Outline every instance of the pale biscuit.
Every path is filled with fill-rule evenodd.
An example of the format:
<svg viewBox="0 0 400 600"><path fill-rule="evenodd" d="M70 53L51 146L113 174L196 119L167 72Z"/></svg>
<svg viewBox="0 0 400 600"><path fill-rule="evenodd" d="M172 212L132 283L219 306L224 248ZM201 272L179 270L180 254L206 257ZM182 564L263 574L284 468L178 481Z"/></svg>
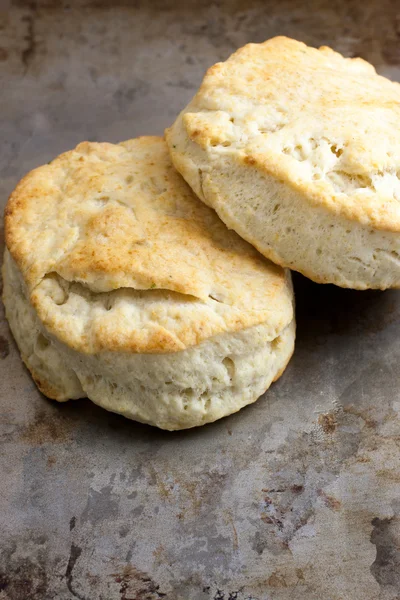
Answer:
<svg viewBox="0 0 400 600"><path fill-rule="evenodd" d="M221 418L256 400L283 371L294 348L293 295L289 273L269 262L225 226L209 208L201 204L171 164L164 140L149 136L117 145L85 143L25 176L9 199L5 215L6 252L3 271L6 314L24 361L42 392L58 401L86 396L108 409L140 421L168 429L191 427Z"/></svg>
<svg viewBox="0 0 400 600"><path fill-rule="evenodd" d="M214 65L207 73L198 92L167 133L167 141L174 164L200 198L216 210L223 221L275 263L301 272L315 281L359 289L400 287L400 85L377 75L373 67L362 59L346 59L329 48L315 49L285 37L278 37L261 44L249 44L235 53L225 62Z"/></svg>

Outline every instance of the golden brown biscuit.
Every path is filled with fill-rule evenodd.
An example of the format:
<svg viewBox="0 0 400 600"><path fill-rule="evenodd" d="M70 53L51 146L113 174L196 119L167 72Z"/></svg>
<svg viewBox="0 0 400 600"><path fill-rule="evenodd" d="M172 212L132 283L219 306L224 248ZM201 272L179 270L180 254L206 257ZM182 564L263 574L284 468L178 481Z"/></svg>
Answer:
<svg viewBox="0 0 400 600"><path fill-rule="evenodd" d="M44 393L59 400L88 395L94 402L132 418L168 429L196 426L233 412L260 396L285 366L294 348L293 298L289 274L269 262L225 226L210 209L199 201L171 164L164 140L147 136L118 145L85 143L25 176L11 196L6 209L5 224L6 243L4 300L9 321L25 362Z"/></svg>
<svg viewBox="0 0 400 600"><path fill-rule="evenodd" d="M342 286L362 289L396 287L400 286L400 85L377 75L370 64L361 59L346 59L329 48L315 49L285 37L278 37L261 44L250 44L239 50L225 62L214 65L207 73L197 94L167 133L167 141L174 164L201 199L215 209L225 223L277 264L299 271L318 282L330 282Z"/></svg>

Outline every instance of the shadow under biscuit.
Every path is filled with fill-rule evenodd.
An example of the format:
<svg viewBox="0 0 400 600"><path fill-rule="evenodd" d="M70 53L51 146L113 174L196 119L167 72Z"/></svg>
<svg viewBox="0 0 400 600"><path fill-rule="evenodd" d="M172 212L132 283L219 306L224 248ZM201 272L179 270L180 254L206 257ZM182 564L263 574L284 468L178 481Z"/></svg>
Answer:
<svg viewBox="0 0 400 600"><path fill-rule="evenodd" d="M297 273L293 273L293 278L296 302L297 330L297 344L301 343L306 339L334 334L339 335L353 335L361 333L378 333L394 323L400 316L400 290L388 290L384 291L370 290L361 291L345 289L329 284L317 284Z"/></svg>

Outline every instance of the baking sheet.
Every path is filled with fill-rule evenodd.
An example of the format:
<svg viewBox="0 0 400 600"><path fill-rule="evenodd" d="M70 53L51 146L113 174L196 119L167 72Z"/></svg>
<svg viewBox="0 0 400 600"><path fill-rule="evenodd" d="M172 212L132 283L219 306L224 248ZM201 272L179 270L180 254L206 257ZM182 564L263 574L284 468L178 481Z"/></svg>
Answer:
<svg viewBox="0 0 400 600"><path fill-rule="evenodd" d="M212 425L180 433L167 433L124 420L82 400L58 405L41 397L23 366L1 312L0 335L0 600L157 600L394 600L400 598L400 479L399 456L400 425L400 292L355 292L317 285L295 275L298 327L297 350L285 374L255 405ZM84 140L118 141L140 134L161 134L195 91L206 68L248 41L260 41L277 34L286 34L316 46L328 43L349 56L361 55L374 63L381 73L400 81L400 8L390 1L244 2L121 2L9 2L0 6L0 185L2 206L21 175Z"/></svg>

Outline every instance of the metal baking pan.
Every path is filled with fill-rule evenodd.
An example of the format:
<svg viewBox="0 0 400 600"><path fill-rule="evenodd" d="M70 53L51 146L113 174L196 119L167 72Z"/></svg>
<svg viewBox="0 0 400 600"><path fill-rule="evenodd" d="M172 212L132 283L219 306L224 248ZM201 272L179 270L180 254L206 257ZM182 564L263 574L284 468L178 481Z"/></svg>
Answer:
<svg viewBox="0 0 400 600"><path fill-rule="evenodd" d="M315 284L295 275L298 329L296 353L283 377L257 403L218 423L180 433L167 433L123 419L82 400L58 405L40 395L21 362L2 312L0 327L0 475L0 600L319 600L394 600L400 598L400 367L400 292L355 292ZM57 1L3 2L0 7L0 57L1 199L2 205L22 174L84 140L118 141L142 134L160 134L194 93L206 68L248 41L259 41L283 33L314 45L329 44L346 54L367 57L386 77L400 78L398 7L388 0L317 0L312 2L218 1Z"/></svg>

